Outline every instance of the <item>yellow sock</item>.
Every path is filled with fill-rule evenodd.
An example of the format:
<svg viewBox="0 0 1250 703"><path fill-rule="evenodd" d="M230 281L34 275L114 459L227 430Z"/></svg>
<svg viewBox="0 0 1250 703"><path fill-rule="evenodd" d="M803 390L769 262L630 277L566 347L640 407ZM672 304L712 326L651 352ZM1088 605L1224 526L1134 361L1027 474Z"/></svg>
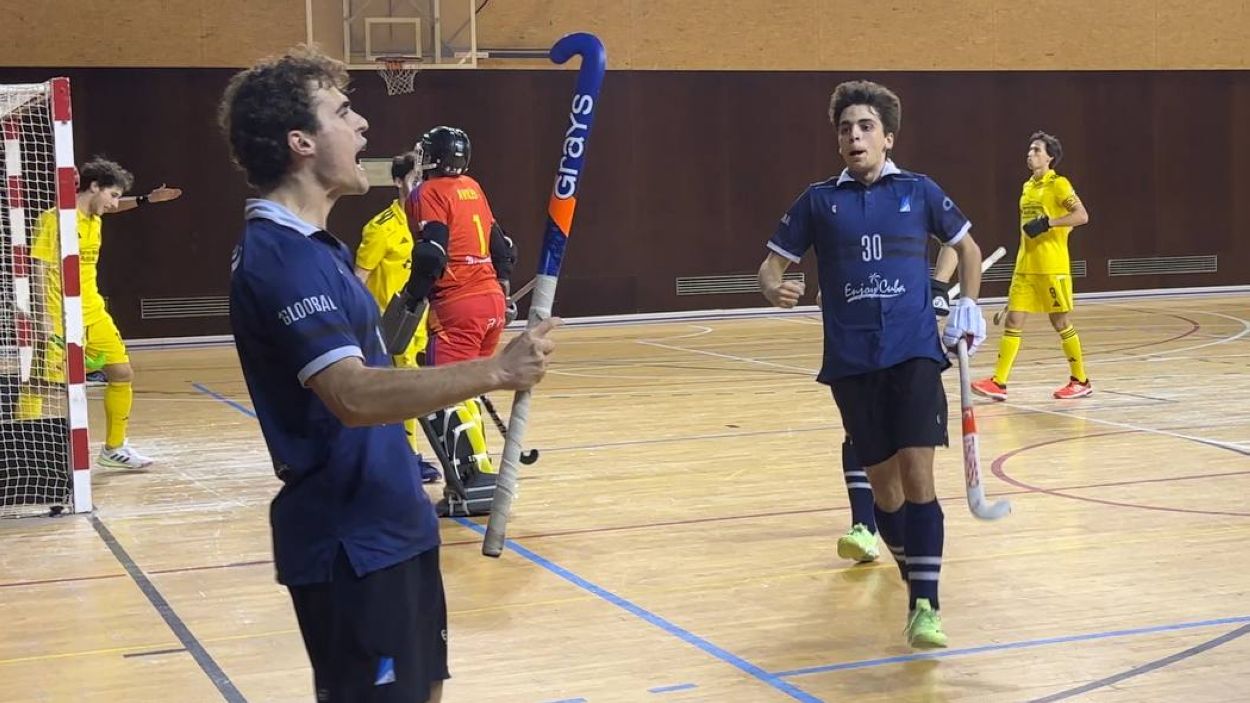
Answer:
<svg viewBox="0 0 1250 703"><path fill-rule="evenodd" d="M1078 334L1072 325L1068 326L1059 332L1062 342L1062 348L1069 363L1071 376L1082 383L1088 382L1084 367L1082 350Z"/></svg>
<svg viewBox="0 0 1250 703"><path fill-rule="evenodd" d="M994 380L1002 386L1006 386L1015 360L1021 345L1021 330L1017 329L1005 328L1000 344L994 376Z"/></svg>
<svg viewBox="0 0 1250 703"><path fill-rule="evenodd" d="M38 393L33 392L26 388L22 388L19 393L17 412L17 419L22 420L31 420L42 418L43 402L42 398Z"/></svg>
<svg viewBox="0 0 1250 703"><path fill-rule="evenodd" d="M110 382L106 385L104 393L104 403L106 415L106 447L115 448L120 446L126 441L128 422L133 400L133 391L131 382Z"/></svg>
<svg viewBox="0 0 1250 703"><path fill-rule="evenodd" d="M420 453L417 434L418 430L418 421L415 419L409 419L404 422L405 431L407 435L411 447L414 453Z"/></svg>

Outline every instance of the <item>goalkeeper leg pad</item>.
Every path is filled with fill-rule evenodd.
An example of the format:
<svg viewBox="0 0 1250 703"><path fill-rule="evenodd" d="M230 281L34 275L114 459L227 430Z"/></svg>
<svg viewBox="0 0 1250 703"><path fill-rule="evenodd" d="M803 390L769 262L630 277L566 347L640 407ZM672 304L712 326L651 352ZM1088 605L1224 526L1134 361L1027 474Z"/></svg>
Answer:
<svg viewBox="0 0 1250 703"><path fill-rule="evenodd" d="M444 498L438 505L439 516L468 516L490 514L496 476L485 445L480 410L475 399L435 413L422 419L422 424L428 426L431 443L438 442L437 453L443 466L446 479Z"/></svg>

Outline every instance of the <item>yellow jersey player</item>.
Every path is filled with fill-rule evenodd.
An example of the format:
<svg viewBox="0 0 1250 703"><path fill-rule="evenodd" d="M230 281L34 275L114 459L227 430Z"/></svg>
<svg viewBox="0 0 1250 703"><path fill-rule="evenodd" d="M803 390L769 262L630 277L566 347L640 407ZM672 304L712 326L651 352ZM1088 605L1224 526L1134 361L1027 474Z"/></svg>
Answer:
<svg viewBox="0 0 1250 703"><path fill-rule="evenodd" d="M409 152L392 158L391 172L399 197L366 224L362 231L362 240L356 254L355 272L383 311L397 292L406 285L411 270L413 241L403 204L420 182L416 154ZM427 313L423 317L411 342L403 353L392 358L397 368L416 368L418 354L424 350L428 342ZM437 481L440 475L437 469L422 458L419 450L416 418L404 421L408 438L421 466L423 480L427 482Z"/></svg>
<svg viewBox="0 0 1250 703"><path fill-rule="evenodd" d="M102 467L141 468L154 462L136 450L127 441L128 422L133 403L133 372L125 345L97 286L97 266L102 246L102 214L120 210L123 195L133 184L133 175L115 162L96 157L81 167L76 198L80 264L80 291L85 342L84 355L89 359L102 359L106 382L104 393L106 439L97 461ZM44 327L50 339L43 349L39 380L55 386L64 384L65 378L58 214L52 210L42 213L38 221L31 256L39 272L34 278L40 288L38 299L44 301ZM42 397L33 386L25 391L20 401L20 414L25 417L39 417L42 411ZM140 196L128 209L141 205L152 196Z"/></svg>
<svg viewBox="0 0 1250 703"><path fill-rule="evenodd" d="M1046 313L1061 339L1061 345L1069 363L1071 380L1052 394L1059 399L1073 399L1092 395L1092 385L1085 371L1079 337L1067 314L1074 308L1068 240L1072 228L1088 223L1090 217L1069 180L1052 170L1062 158L1062 145L1057 138L1044 132L1031 134L1026 163L1033 175L1023 184L1020 202L1021 242L1008 296L1007 314L994 375L974 382L971 389L980 395L999 400L1006 400L1008 378L1021 345L1021 330L1027 313Z"/></svg>

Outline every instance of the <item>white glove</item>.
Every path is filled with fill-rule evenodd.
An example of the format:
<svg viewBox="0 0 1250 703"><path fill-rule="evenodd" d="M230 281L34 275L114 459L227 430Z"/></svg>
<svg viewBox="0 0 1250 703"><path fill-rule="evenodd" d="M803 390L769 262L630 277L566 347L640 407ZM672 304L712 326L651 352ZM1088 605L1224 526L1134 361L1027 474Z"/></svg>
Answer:
<svg viewBox="0 0 1250 703"><path fill-rule="evenodd" d="M968 338L968 353L970 357L984 340L986 335L986 322L975 299L961 297L953 308L942 336L943 344L953 352L956 348L960 338Z"/></svg>

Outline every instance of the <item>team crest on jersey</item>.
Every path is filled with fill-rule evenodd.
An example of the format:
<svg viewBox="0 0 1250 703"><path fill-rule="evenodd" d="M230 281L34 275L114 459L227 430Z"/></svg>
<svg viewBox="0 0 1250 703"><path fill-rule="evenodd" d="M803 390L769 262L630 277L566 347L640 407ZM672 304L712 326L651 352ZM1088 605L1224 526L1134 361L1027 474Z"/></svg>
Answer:
<svg viewBox="0 0 1250 703"><path fill-rule="evenodd" d="M897 210L901 213L907 213L911 212L911 207L910 196L905 195L900 199L899 210Z"/></svg>

